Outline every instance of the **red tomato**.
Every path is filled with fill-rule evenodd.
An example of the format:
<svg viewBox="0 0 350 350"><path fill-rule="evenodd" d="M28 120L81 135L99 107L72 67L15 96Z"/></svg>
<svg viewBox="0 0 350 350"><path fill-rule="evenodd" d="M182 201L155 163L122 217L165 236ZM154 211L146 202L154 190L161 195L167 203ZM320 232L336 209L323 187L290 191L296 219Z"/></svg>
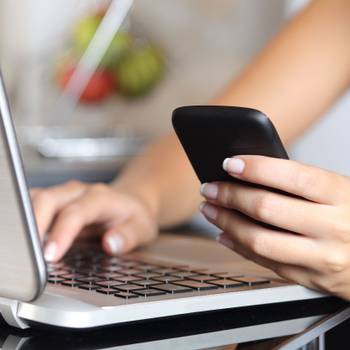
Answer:
<svg viewBox="0 0 350 350"><path fill-rule="evenodd" d="M101 70L95 72L92 76L90 80L82 94L80 98L80 102L100 102L112 94L116 83L114 75L106 71ZM73 73L75 69L74 65L69 67L61 70L61 75L60 73L58 78L60 86L64 88L67 84Z"/></svg>

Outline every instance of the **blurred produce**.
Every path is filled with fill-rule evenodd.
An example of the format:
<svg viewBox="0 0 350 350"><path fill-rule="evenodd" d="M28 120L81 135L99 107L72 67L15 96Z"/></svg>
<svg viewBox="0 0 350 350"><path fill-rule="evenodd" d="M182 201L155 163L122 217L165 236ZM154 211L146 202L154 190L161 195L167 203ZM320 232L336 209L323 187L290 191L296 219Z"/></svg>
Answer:
<svg viewBox="0 0 350 350"><path fill-rule="evenodd" d="M164 66L164 61L162 56L158 49L150 45L148 45L143 47L132 50L122 58L116 67L115 74L117 80L118 78L120 92L128 96L134 96L143 95L150 91L158 81L163 72Z"/></svg>
<svg viewBox="0 0 350 350"><path fill-rule="evenodd" d="M116 85L115 78L113 74L107 71L101 70L97 70L92 76L89 82L80 97L80 102L98 102L102 101L113 93L113 90ZM58 82L63 89L67 84L70 78L74 72L76 68L74 65L64 65L58 72Z"/></svg>
<svg viewBox="0 0 350 350"><path fill-rule="evenodd" d="M95 102L93 103L101 102L106 98L114 93L120 93L125 96L134 98L149 93L157 84L160 80L165 70L165 57L161 50L154 44L145 38L135 37L124 29L118 32L112 40L101 61L98 69L94 74L80 98L80 102L88 103ZM88 15L78 21L73 27L71 38L72 46L69 51L69 55L64 55L57 66L56 74L58 86L63 89L67 84L75 69L77 62L89 45L104 16L104 10Z"/></svg>
<svg viewBox="0 0 350 350"><path fill-rule="evenodd" d="M99 13L82 19L81 21L77 23L73 30L72 38L74 47L78 52L81 55L87 48L103 18L103 14ZM123 31L119 31L115 36L112 41L109 47L106 51L100 63L101 67L113 67L118 60L130 49L132 42L132 38L127 32Z"/></svg>

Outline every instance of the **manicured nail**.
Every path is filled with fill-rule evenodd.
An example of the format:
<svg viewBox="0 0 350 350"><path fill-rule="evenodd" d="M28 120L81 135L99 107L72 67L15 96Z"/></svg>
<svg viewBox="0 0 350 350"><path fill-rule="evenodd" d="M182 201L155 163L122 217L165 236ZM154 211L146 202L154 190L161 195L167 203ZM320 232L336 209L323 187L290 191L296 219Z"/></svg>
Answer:
<svg viewBox="0 0 350 350"><path fill-rule="evenodd" d="M48 242L46 246L45 245L44 254L45 260L49 262L54 261L56 255L57 247L57 243L53 242Z"/></svg>
<svg viewBox="0 0 350 350"><path fill-rule="evenodd" d="M209 183L205 183L201 185L200 193L205 197L209 199L216 199L218 196L219 189L217 184Z"/></svg>
<svg viewBox="0 0 350 350"><path fill-rule="evenodd" d="M217 208L213 206L210 204L206 203L202 203L200 206L200 211L208 218L214 220L216 220L218 212Z"/></svg>
<svg viewBox="0 0 350 350"><path fill-rule="evenodd" d="M107 244L112 254L118 254L122 252L125 244L124 238L120 235L116 234L114 235L110 235L106 238Z"/></svg>
<svg viewBox="0 0 350 350"><path fill-rule="evenodd" d="M226 237L222 235L218 235L220 236L217 236L217 241L228 248L232 250L234 248L234 244L233 244L232 240L231 240Z"/></svg>
<svg viewBox="0 0 350 350"><path fill-rule="evenodd" d="M245 165L244 161L242 159L236 158L226 158L223 163L223 169L229 173L236 174L240 174L243 172Z"/></svg>

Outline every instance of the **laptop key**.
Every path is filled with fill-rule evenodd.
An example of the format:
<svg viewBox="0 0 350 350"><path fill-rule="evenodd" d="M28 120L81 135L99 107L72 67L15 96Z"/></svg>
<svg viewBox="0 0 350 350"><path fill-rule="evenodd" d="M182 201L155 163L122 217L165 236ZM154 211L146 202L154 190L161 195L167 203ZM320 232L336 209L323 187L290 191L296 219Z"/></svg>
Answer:
<svg viewBox="0 0 350 350"><path fill-rule="evenodd" d="M112 265L114 266L104 266L103 269L104 271L109 272L118 272L123 268L120 266L116 266Z"/></svg>
<svg viewBox="0 0 350 350"><path fill-rule="evenodd" d="M167 283L175 281L177 281L181 280L181 278L173 276L161 276L159 277L155 277L151 279L153 280L162 282Z"/></svg>
<svg viewBox="0 0 350 350"><path fill-rule="evenodd" d="M120 281L106 280L108 281L99 281L94 283L97 285L103 287L109 287L121 285L124 285L124 283Z"/></svg>
<svg viewBox="0 0 350 350"><path fill-rule="evenodd" d="M187 278L191 276L191 277L199 275L190 271L177 271L171 274L171 275L176 277L183 278Z"/></svg>
<svg viewBox="0 0 350 350"><path fill-rule="evenodd" d="M90 277L81 277L76 279L77 281L87 283L94 283L100 281L101 281L101 279L97 277L93 276L88 276Z"/></svg>
<svg viewBox="0 0 350 350"><path fill-rule="evenodd" d="M271 281L267 279L256 277L246 276L241 277L229 278L232 279L236 281L242 282L249 285L250 286L261 284L270 283Z"/></svg>
<svg viewBox="0 0 350 350"><path fill-rule="evenodd" d="M236 274L227 272L217 272L219 273L212 272L214 273L210 273L210 275L220 278L226 279L228 278L243 277L243 275Z"/></svg>
<svg viewBox="0 0 350 350"><path fill-rule="evenodd" d="M118 292L113 295L116 297L127 299L132 298L137 298L141 296L139 295L127 292Z"/></svg>
<svg viewBox="0 0 350 350"><path fill-rule="evenodd" d="M201 275L197 276L189 276L188 279L197 281L202 282L210 281L213 280L217 279L216 277L205 275Z"/></svg>
<svg viewBox="0 0 350 350"><path fill-rule="evenodd" d="M49 277L48 280L49 283L53 283L57 284L62 282L66 280L66 279L59 277Z"/></svg>
<svg viewBox="0 0 350 350"><path fill-rule="evenodd" d="M218 286L206 283L204 283L196 281L186 280L181 280L183 281L179 281L173 282L174 284L183 286L198 290L199 291L201 291L215 289L219 288Z"/></svg>
<svg viewBox="0 0 350 350"><path fill-rule="evenodd" d="M139 290L134 290L133 293L146 297L155 296L163 295L168 294L164 291L153 289L141 289Z"/></svg>
<svg viewBox="0 0 350 350"><path fill-rule="evenodd" d="M112 295L117 293L118 292L114 289L106 287L99 289L96 290L96 292L109 295L113 294Z"/></svg>
<svg viewBox="0 0 350 350"><path fill-rule="evenodd" d="M160 274L159 273L149 272L145 272L143 273L139 273L135 274L135 276L140 277L144 279L148 279L153 278L160 276Z"/></svg>
<svg viewBox="0 0 350 350"><path fill-rule="evenodd" d="M61 283L61 284L67 286L72 287L76 287L84 283L80 282L79 282L72 280L66 280L62 282Z"/></svg>
<svg viewBox="0 0 350 350"><path fill-rule="evenodd" d="M224 279L216 279L218 280L214 280L208 281L209 284L213 284L219 286L219 287L228 288L239 287L244 285L244 283L242 282L230 280Z"/></svg>
<svg viewBox="0 0 350 350"><path fill-rule="evenodd" d="M63 269L58 269L60 270L54 270L49 272L49 276L51 277L55 277L60 276L66 274L67 274L67 270Z"/></svg>
<svg viewBox="0 0 350 350"><path fill-rule="evenodd" d="M100 272L95 275L97 277L99 277L103 279L117 279L119 277L124 277L124 275L117 273L104 272Z"/></svg>
<svg viewBox="0 0 350 350"><path fill-rule="evenodd" d="M170 293L178 293L191 292L194 290L191 288L187 287L173 284L167 283L165 284L161 284L153 286L152 287L152 288L157 289Z"/></svg>
<svg viewBox="0 0 350 350"><path fill-rule="evenodd" d="M96 290L102 288L100 287L95 285L89 284L81 284L77 286L78 288L86 290Z"/></svg>
<svg viewBox="0 0 350 350"><path fill-rule="evenodd" d="M152 272L158 273L162 275L165 275L170 274L175 272L177 270L175 270L171 268L160 268L158 269L152 270Z"/></svg>
<svg viewBox="0 0 350 350"><path fill-rule="evenodd" d="M122 269L117 272L125 275L132 275L140 273L142 273L142 271L137 269Z"/></svg>
<svg viewBox="0 0 350 350"><path fill-rule="evenodd" d="M134 281L133 284L134 284L146 287L149 286L158 285L156 284L161 284L161 282L152 280L137 280L139 281Z"/></svg>
<svg viewBox="0 0 350 350"><path fill-rule="evenodd" d="M132 291L140 289L144 289L144 287L142 286L131 284L122 284L124 285L114 286L112 288L123 291Z"/></svg>
<svg viewBox="0 0 350 350"><path fill-rule="evenodd" d="M142 279L141 277L129 276L122 276L124 277L119 277L115 278L115 280L120 281L124 283L132 282L137 281Z"/></svg>

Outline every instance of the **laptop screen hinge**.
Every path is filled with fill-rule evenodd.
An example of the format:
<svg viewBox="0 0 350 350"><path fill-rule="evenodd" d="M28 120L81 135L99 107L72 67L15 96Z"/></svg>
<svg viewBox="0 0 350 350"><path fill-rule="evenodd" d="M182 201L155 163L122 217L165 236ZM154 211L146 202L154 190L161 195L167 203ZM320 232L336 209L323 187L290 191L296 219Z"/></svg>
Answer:
<svg viewBox="0 0 350 350"><path fill-rule="evenodd" d="M1 315L8 325L19 328L24 329L29 328L29 325L23 320L17 316L17 314L19 303L18 301L4 298L0 297L0 313Z"/></svg>

